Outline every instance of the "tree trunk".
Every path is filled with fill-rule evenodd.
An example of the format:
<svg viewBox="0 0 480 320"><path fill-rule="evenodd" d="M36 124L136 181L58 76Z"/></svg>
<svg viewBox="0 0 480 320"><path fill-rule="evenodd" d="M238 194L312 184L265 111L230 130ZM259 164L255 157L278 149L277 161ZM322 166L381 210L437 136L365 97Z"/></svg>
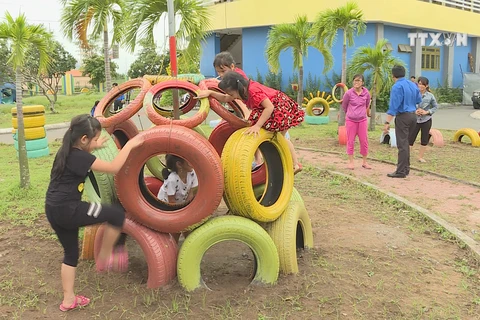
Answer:
<svg viewBox="0 0 480 320"><path fill-rule="evenodd" d="M369 131L373 131L375 130L376 120L376 109L377 89L377 85L376 76L374 76L371 94L372 94L371 112L370 113L371 117L370 118L370 122Z"/></svg>
<svg viewBox="0 0 480 320"><path fill-rule="evenodd" d="M303 59L301 56L300 58L299 74L298 89L297 102L300 108L302 107L303 99L303 78L304 74L303 65Z"/></svg>
<svg viewBox="0 0 480 320"><path fill-rule="evenodd" d="M54 92L53 94L53 98L54 99L50 100L50 109L52 113L57 113L55 109L55 104L58 98L57 93L57 91L56 90L52 91Z"/></svg>
<svg viewBox="0 0 480 320"><path fill-rule="evenodd" d="M341 82L346 85L346 72L347 66L346 67L347 46L347 41L346 32L347 31L343 30L343 39L342 60ZM345 124L345 112L343 108L339 107L339 113L338 126L344 126ZM342 98L345 92L342 87L339 92Z"/></svg>
<svg viewBox="0 0 480 320"><path fill-rule="evenodd" d="M105 70L106 88L106 92L110 91L110 90L112 86L111 76L110 67L109 48L108 31L107 27L105 24L104 31L104 42L103 46L104 52Z"/></svg>
<svg viewBox="0 0 480 320"><path fill-rule="evenodd" d="M23 110L22 99L23 95L22 84L22 74L19 66L16 69L16 100L17 122L17 134L19 159L20 175L20 188L26 188L30 187L30 179L28 161L26 146L25 135L24 123Z"/></svg>

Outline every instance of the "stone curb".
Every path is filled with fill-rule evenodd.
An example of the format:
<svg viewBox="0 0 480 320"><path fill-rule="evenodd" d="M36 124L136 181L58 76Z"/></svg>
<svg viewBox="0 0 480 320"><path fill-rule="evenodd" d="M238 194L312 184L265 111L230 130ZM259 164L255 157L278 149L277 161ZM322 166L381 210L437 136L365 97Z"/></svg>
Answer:
<svg viewBox="0 0 480 320"><path fill-rule="evenodd" d="M57 129L61 129L69 127L70 123L71 122L66 122L64 123L59 123L47 125L45 125L45 129L48 130ZM0 134L11 134L13 129L14 128L3 128L5 129L0 129Z"/></svg>
<svg viewBox="0 0 480 320"><path fill-rule="evenodd" d="M458 239L464 243L470 250L480 258L480 245L473 239L455 227L451 225L446 221L430 211L400 196L388 191L384 190L377 186L359 179L343 173L320 168L317 167L316 169L330 173L330 174L340 176L362 184L386 195L393 198L398 201L415 210L419 212L426 217L431 220L435 223L441 226L454 235Z"/></svg>

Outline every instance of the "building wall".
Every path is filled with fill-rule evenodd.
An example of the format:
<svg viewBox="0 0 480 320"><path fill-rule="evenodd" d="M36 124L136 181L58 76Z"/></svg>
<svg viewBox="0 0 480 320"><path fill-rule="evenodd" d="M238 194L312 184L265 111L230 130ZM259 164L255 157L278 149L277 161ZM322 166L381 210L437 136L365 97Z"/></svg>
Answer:
<svg viewBox="0 0 480 320"><path fill-rule="evenodd" d="M265 55L265 49L269 27L255 27L253 28L244 28L242 32L242 51L243 69L247 75L257 79L257 72L264 76L269 70ZM305 82L309 73L313 76L320 77L323 85L327 76L330 80L334 71L337 75L341 73L342 45L343 33L339 30L337 40L331 50L334 60L334 67L327 74L323 75L323 56L314 48L310 48L307 56L304 61L304 68ZM398 52L398 44L404 44L408 45L410 41L407 35L413 29L384 25L384 38L390 42L393 48L393 54L404 62L407 68L407 75L409 75L410 61L413 57L413 53ZM468 59L468 54L471 50L471 39L469 38L467 47L454 47L453 86L459 87L463 85L462 72L469 72ZM212 64L214 57L219 51L214 34L207 39L207 45L202 56L201 65L202 73L206 75L216 75ZM365 34L355 38L355 46L347 48L347 63L359 46L375 45L375 23L369 23ZM289 79L294 74L291 50L287 50L280 55L283 89L289 84ZM422 75L428 77L433 88L440 84L444 84L443 64L446 48L442 47L440 51L440 71L422 70L416 77Z"/></svg>
<svg viewBox="0 0 480 320"><path fill-rule="evenodd" d="M203 75L208 76L216 76L215 70L213 67L213 63L215 55L219 53L220 47L220 39L215 33L211 34L202 45L202 53L200 63L200 70Z"/></svg>

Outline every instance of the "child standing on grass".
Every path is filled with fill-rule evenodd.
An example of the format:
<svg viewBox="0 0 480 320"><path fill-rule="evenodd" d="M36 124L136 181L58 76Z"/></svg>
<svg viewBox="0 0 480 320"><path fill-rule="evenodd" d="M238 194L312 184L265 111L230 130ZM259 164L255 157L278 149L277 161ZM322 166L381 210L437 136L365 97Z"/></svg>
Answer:
<svg viewBox="0 0 480 320"><path fill-rule="evenodd" d="M204 98L211 95L216 99L222 102L229 102L235 99L242 99L251 111L249 118L253 125L245 131L245 134L252 134L257 135L262 127L268 131L279 132L285 136L289 128L296 126L303 122L305 113L298 105L295 101L282 92L265 86L257 82L251 80L247 80L240 74L234 71L230 71L225 73L223 78L218 87L227 93L223 94L209 90L199 92L197 98ZM294 147L291 141L286 139L291 152L293 160L295 174L302 170L302 166L298 161Z"/></svg>
<svg viewBox="0 0 480 320"><path fill-rule="evenodd" d="M75 274L79 256L78 232L80 227L107 222L102 245L96 263L96 271L101 272L107 271L108 266L111 262L113 247L119 236L125 219L125 212L119 207L81 201L85 180L90 170L114 174L120 170L132 149L141 145L140 141L135 139L129 140L112 162L107 162L97 158L90 153L97 148L101 148L106 140L100 138L101 126L98 120L87 114L74 117L63 139L62 145L56 155L51 172L51 179L46 195L45 208L46 216L64 249L64 256L61 268L61 278L64 296L59 308L62 312L89 305L90 299L74 293Z"/></svg>

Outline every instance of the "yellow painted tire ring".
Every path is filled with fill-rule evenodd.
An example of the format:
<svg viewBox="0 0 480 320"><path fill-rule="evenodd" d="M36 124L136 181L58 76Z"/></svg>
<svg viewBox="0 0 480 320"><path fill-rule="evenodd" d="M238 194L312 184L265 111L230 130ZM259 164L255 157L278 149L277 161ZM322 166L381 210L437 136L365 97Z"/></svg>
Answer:
<svg viewBox="0 0 480 320"><path fill-rule="evenodd" d="M335 102L340 103L343 101L343 96L340 100L335 97L335 90L339 87L343 88L344 90L344 94L348 89L348 88L345 84L341 83L337 83L332 89L332 98Z"/></svg>
<svg viewBox="0 0 480 320"><path fill-rule="evenodd" d="M25 139L28 140L32 140L41 139L45 137L46 137L46 131L44 127L37 127L33 128L25 128ZM12 133L16 136L17 134L17 130L13 128Z"/></svg>
<svg viewBox="0 0 480 320"><path fill-rule="evenodd" d="M34 114L45 113L45 107L42 105L33 105L31 106L23 106L22 110L24 115L30 114ZM17 108L16 107L12 107L14 108L11 108L11 112L12 116L16 117L17 112Z"/></svg>
<svg viewBox="0 0 480 320"><path fill-rule="evenodd" d="M478 133L473 129L469 128L464 128L457 130L457 131L452 139L456 142L461 142L461 141L464 135L465 136L469 137L471 141L471 145L476 147L480 147L480 137Z"/></svg>
<svg viewBox="0 0 480 320"><path fill-rule="evenodd" d="M46 121L45 115L40 115L38 116L28 117L24 117L24 127L27 128L43 127L45 125ZM12 125L14 129L18 129L18 121L16 117L12 117Z"/></svg>
<svg viewBox="0 0 480 320"><path fill-rule="evenodd" d="M309 216L302 198L296 189L294 188L288 207L276 221L265 224L265 228L274 242L278 252L280 263L280 272L287 274L298 273L299 271L297 260L297 248L301 248L308 249L313 248L313 236L311 220Z"/></svg>
<svg viewBox="0 0 480 320"><path fill-rule="evenodd" d="M224 199L229 209L234 214L246 217L258 222L268 222L276 220L284 211L287 207L292 193L294 180L292 157L286 139L279 133L275 134L264 129L256 136L243 134L247 128L242 128L233 133L227 141L222 152L222 163L224 168L225 184ZM257 149L261 150L266 164L267 174L267 187L260 201L256 199L252 184L251 163Z"/></svg>
<svg viewBox="0 0 480 320"><path fill-rule="evenodd" d="M306 109L306 114L309 116L327 116L329 113L329 104L324 98L316 97L308 101L308 103ZM323 106L324 110L321 114L317 114L319 115L313 113L313 108L320 103Z"/></svg>

